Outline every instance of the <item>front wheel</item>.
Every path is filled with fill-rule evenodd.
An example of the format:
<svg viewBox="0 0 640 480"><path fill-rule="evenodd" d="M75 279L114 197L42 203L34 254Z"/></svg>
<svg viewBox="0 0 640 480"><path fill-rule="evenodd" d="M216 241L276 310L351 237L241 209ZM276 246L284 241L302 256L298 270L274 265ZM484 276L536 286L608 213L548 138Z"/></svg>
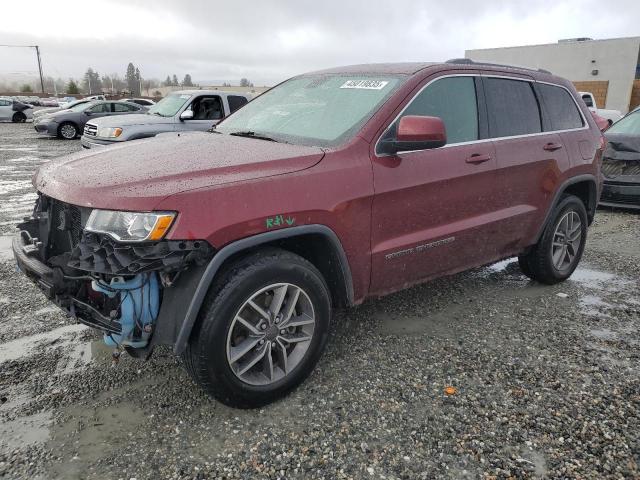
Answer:
<svg viewBox="0 0 640 480"><path fill-rule="evenodd" d="M21 112L15 112L12 118L12 122L15 123L23 123L25 122L27 118L25 114Z"/></svg>
<svg viewBox="0 0 640 480"><path fill-rule="evenodd" d="M326 345L331 312L330 293L324 278L312 264L298 255L280 249L270 249L252 254L240 260L222 274L209 293L186 352L183 357L188 371L205 391L227 405L242 408L259 407L280 398L301 383L312 371Z"/></svg>
<svg viewBox="0 0 640 480"><path fill-rule="evenodd" d="M61 124L58 128L58 136L63 139L70 140L75 139L78 134L78 129L76 125L70 122L66 122Z"/></svg>
<svg viewBox="0 0 640 480"><path fill-rule="evenodd" d="M519 261L523 273L533 279L546 284L554 284L563 281L569 277L577 267L583 253L586 242L588 221L585 205L579 198L573 195L565 195L555 208L538 243L527 254L519 256Z"/></svg>

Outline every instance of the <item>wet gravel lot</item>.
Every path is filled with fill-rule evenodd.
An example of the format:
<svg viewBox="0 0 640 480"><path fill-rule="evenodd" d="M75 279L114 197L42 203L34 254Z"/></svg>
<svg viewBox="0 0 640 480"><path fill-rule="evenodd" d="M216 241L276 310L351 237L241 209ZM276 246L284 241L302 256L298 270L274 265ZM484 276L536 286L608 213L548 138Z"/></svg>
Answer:
<svg viewBox="0 0 640 480"><path fill-rule="evenodd" d="M310 379L287 398L261 410L232 410L206 397L190 379L168 349L160 350L146 363L126 357L112 367L110 352L90 329L75 324L50 305L34 286L16 272L9 253L12 225L30 211L35 197L28 180L36 167L54 157L81 149L79 142L38 138L30 125L0 124L0 479L147 479L276 478L373 479L640 478L640 333L640 215L619 211L600 211L590 233L584 260L570 281L551 287L528 281L511 260L433 282L337 314L328 350ZM447 386L455 387L454 395L444 394Z"/></svg>

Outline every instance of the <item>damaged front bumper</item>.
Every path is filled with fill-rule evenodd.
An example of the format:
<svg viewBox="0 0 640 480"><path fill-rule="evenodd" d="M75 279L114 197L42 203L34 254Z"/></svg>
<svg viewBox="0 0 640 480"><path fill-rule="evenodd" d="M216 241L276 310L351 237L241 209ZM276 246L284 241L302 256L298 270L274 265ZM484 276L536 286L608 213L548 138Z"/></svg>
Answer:
<svg viewBox="0 0 640 480"><path fill-rule="evenodd" d="M18 268L40 288L48 298L78 321L103 332L108 344L149 352L157 344L174 344L196 287L215 250L205 241L195 240L182 241L174 240L140 243L120 243L105 235L83 231L82 227L88 213L79 208L42 197L33 216L19 225L20 231L13 237L12 248Z"/></svg>
<svg viewBox="0 0 640 480"><path fill-rule="evenodd" d="M617 160L608 158L603 160L602 172L604 176L603 190L601 196L599 204L605 206L629 208L630 209L640 209L640 160Z"/></svg>

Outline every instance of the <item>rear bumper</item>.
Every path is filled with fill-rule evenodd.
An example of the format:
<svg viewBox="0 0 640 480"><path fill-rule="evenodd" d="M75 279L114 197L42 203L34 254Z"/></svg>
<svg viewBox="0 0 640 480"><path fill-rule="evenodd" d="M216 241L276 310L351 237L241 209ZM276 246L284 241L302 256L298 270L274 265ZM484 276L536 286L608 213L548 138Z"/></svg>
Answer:
<svg viewBox="0 0 640 480"><path fill-rule="evenodd" d="M602 193L599 204L603 206L611 206L634 209L640 209L640 183L632 182L613 182L605 180Z"/></svg>

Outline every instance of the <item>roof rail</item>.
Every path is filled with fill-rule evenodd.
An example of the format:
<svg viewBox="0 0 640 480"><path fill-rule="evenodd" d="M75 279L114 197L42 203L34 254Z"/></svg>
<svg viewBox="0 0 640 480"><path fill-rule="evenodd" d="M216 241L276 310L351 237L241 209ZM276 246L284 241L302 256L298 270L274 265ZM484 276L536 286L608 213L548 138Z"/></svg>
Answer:
<svg viewBox="0 0 640 480"><path fill-rule="evenodd" d="M541 72L542 73L551 74L551 72L545 69L538 68L538 69L520 66L514 65L494 63L484 62L477 62L471 59L467 58L456 58L454 59L450 59L445 62L450 64L471 65L487 66L502 67L506 67L529 71Z"/></svg>

